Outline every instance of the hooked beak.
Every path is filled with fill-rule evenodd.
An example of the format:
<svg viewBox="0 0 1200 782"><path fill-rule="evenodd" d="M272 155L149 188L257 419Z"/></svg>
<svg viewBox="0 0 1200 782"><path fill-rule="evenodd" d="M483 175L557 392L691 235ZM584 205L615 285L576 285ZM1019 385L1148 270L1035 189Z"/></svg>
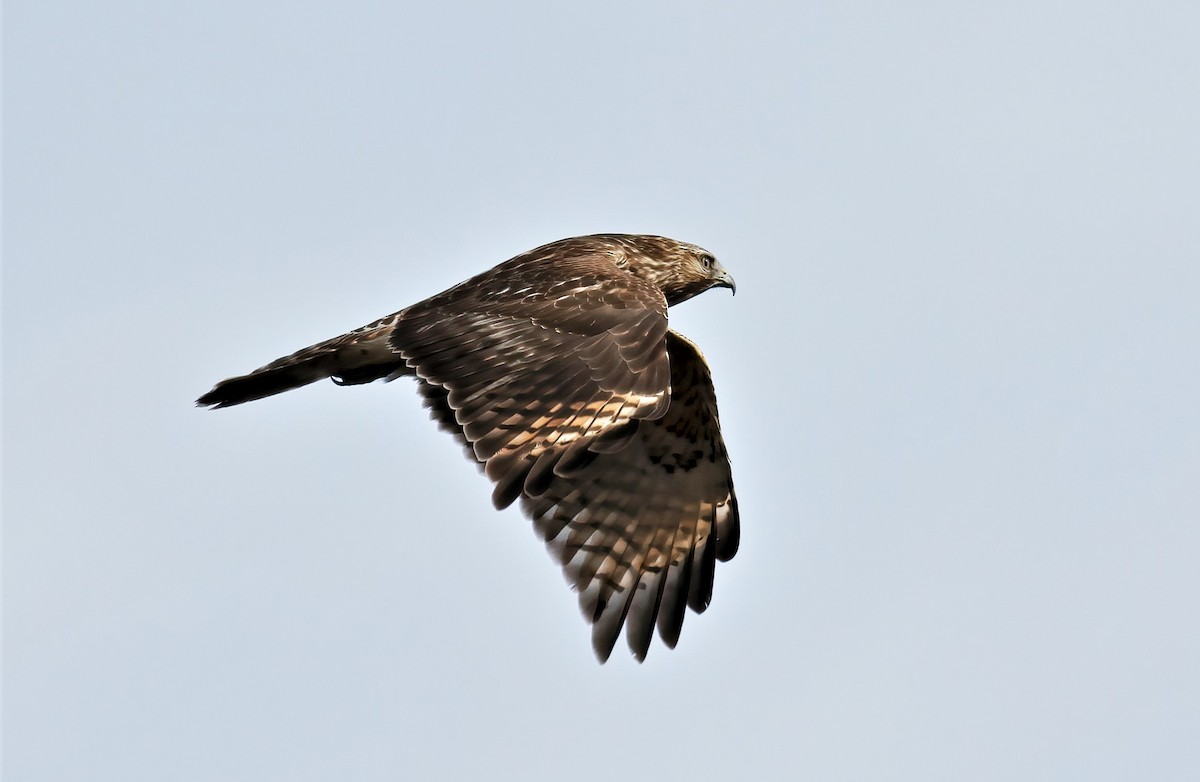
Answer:
<svg viewBox="0 0 1200 782"><path fill-rule="evenodd" d="M726 287L730 289L733 295L736 295L736 284L733 277L722 267L718 267L714 277L716 286L721 287Z"/></svg>

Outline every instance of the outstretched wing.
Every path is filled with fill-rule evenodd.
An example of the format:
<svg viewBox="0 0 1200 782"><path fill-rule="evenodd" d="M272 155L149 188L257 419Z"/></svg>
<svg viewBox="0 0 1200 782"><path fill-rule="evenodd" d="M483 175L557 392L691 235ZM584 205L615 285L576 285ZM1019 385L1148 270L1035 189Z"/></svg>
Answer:
<svg viewBox="0 0 1200 782"><path fill-rule="evenodd" d="M532 486L527 479L520 492L521 504L578 593L583 616L593 624L593 646L600 660L607 660L624 625L631 650L640 661L646 655L656 622L661 639L672 649L677 642L687 606L700 613L709 605L716 560L726 561L735 555L739 538L739 521L729 462L719 428L716 400L709 371L697 347L673 331L666 336L672 390L669 407L661 418L629 421L615 434L586 435L568 448L559 447L557 464ZM438 422L471 449L445 390L423 382L421 391Z"/></svg>
<svg viewBox="0 0 1200 782"><path fill-rule="evenodd" d="M389 343L422 382L426 398L439 397L449 412L438 416L444 423L457 429L496 486L493 496L496 507L506 507L524 492L534 492L556 469L584 457L583 447L603 441L621 441L630 422L663 416L670 397L666 302L660 290L610 264L588 264L585 257L567 275L560 260L547 280L545 257L520 257L445 293L409 308L393 327Z"/></svg>
<svg viewBox="0 0 1200 782"><path fill-rule="evenodd" d="M564 568L568 581L580 592L580 605L586 618L593 623L593 647L602 661L608 657L624 622L629 646L639 661L645 657L656 621L662 640L672 649L678 640L686 605L701 613L710 602L715 560L727 561L735 555L739 539L739 519L728 456L720 433L716 400L708 368L695 345L672 331L667 339L671 365L672 397L665 417L636 423L636 433L618 450L598 454L590 464L557 477L540 494L522 497L522 505Z"/></svg>

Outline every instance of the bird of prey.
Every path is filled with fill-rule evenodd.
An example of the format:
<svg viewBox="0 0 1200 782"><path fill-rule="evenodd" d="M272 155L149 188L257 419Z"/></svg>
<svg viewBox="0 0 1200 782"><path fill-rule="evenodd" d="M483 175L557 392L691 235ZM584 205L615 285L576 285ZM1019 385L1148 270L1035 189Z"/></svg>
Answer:
<svg viewBox="0 0 1200 782"><path fill-rule="evenodd" d="M710 603L715 563L733 558L739 543L739 519L728 457L719 429L716 401L709 370L697 346L667 326L667 308L714 287L736 288L733 279L709 252L697 246L658 236L603 234L558 240L513 258L446 291L355 330L282 357L246 375L221 381L196 404L221 409L329 378L341 386L412 375L437 424L455 436L494 484L493 501L498 510L518 501L577 591L599 661L607 660L623 627L634 657L644 660L656 625L665 645L675 647L687 607L701 613Z"/></svg>

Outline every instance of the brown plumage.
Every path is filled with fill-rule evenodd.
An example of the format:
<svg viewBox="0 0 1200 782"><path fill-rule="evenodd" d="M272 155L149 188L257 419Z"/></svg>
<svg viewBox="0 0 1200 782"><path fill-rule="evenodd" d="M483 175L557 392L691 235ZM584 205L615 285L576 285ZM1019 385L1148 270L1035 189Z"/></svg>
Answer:
<svg viewBox="0 0 1200 782"><path fill-rule="evenodd" d="M326 378L348 385L415 375L423 398L440 426L453 434L494 483L493 502L500 509L518 500L577 590L585 617L593 624L593 646L601 662L608 657L623 626L633 655L644 660L656 622L663 642L674 648L687 606L703 612L710 600L715 560L730 560L738 546L739 521L728 459L720 433L711 378L701 353L693 344L667 327L667 308L715 286L734 288L733 278L702 248L661 237L609 234L564 239L522 254L446 291L354 331L283 357L249 374L222 381L196 402L200 406L225 407L268 396Z"/></svg>

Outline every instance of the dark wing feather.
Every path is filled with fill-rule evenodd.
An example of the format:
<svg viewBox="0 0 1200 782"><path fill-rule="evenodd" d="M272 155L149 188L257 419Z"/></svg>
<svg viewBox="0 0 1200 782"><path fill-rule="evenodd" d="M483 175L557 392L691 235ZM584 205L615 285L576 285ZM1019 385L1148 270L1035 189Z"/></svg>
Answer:
<svg viewBox="0 0 1200 782"><path fill-rule="evenodd" d="M696 346L672 331L667 337L673 391L670 406L662 418L634 422L633 431L616 450L601 453L579 468L555 471L553 480L537 495L524 494L521 505L544 537L551 552L563 565L568 581L579 591L581 609L593 626L593 645L600 660L607 659L624 623L630 648L639 660L645 658L655 622L662 640L672 648L677 642L687 604L700 613L710 602L715 561L732 559L738 547L739 521L729 462L719 428L716 401L708 369Z"/></svg>
<svg viewBox="0 0 1200 782"><path fill-rule="evenodd" d="M495 484L494 503L501 508L544 481L572 444L585 438L607 443L622 436L629 421L659 417L666 411L670 392L665 298L655 287L604 262L569 270L569 284L545 280L545 258L517 259L407 310L391 331L391 345L423 383L423 394L444 428L454 425Z"/></svg>

